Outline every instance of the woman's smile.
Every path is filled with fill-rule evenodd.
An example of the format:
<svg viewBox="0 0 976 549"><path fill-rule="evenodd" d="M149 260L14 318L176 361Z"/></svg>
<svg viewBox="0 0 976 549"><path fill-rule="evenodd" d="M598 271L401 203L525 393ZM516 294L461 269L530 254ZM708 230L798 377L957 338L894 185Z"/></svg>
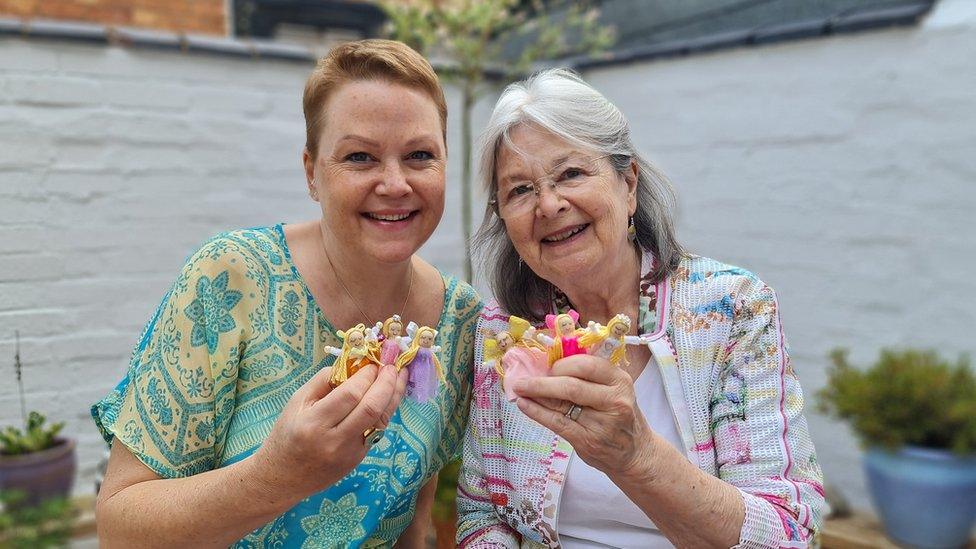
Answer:
<svg viewBox="0 0 976 549"><path fill-rule="evenodd" d="M565 245L573 242L579 239L590 225L587 223L564 228L549 234L541 240L542 244L551 247L556 247Z"/></svg>
<svg viewBox="0 0 976 549"><path fill-rule="evenodd" d="M415 221L420 213L419 209L412 210L408 209L399 209L395 210L380 210L363 212L360 216L367 221L369 225L379 230L396 232L409 228Z"/></svg>

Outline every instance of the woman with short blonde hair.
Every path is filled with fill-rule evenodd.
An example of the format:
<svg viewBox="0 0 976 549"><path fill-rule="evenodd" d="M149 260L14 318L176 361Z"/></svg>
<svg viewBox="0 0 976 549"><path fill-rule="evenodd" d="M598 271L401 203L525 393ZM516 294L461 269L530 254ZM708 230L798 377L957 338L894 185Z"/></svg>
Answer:
<svg viewBox="0 0 976 549"><path fill-rule="evenodd" d="M458 452L470 394L473 331L481 300L468 285L440 272L415 254L436 228L444 209L446 109L442 90L428 61L402 43L367 39L338 46L316 66L305 89L306 146L302 156L309 196L320 206L321 216L309 222L226 232L211 239L190 257L135 348L127 377L91 411L112 452L97 504L99 538L104 547L273 547L424 546L438 470ZM394 315L436 328L436 346L445 374L436 395L423 403L403 398L409 374L371 355L331 381L336 358L326 349L340 346L341 329L351 326L358 342L374 324Z"/></svg>

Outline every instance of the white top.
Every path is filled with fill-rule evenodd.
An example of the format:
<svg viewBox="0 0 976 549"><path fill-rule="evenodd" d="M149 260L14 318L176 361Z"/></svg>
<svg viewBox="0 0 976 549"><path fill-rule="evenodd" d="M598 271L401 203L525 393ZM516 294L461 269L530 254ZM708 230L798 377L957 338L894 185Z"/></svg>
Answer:
<svg viewBox="0 0 976 549"><path fill-rule="evenodd" d="M598 548L645 549L674 547L659 531L648 517L613 484L605 474L591 467L574 454L568 467L558 512L557 523L560 544L563 549L587 549ZM653 430L680 450L682 444L664 388L662 376L653 356L636 380L634 386L637 404Z"/></svg>

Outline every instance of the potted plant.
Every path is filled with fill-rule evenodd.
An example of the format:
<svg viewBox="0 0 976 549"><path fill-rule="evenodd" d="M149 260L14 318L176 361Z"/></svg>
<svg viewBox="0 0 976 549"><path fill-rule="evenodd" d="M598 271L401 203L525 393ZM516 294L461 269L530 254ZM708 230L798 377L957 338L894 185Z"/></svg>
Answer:
<svg viewBox="0 0 976 549"><path fill-rule="evenodd" d="M831 352L832 365L826 386L817 394L820 411L849 422L866 449L864 464L871 496L888 536L897 541L917 547L962 547L967 543L976 517L976 378L965 356L953 364L931 351L905 350L883 350L877 362L865 371L851 366L843 349Z"/></svg>
<svg viewBox="0 0 976 549"><path fill-rule="evenodd" d="M52 498L66 498L69 494L73 483L76 465L74 440L57 436L65 424L61 423L45 426L45 417L35 411L26 415L19 349L19 334L17 334L17 348L15 356L15 370L20 393L22 415L24 420L24 430L10 426L0 431L0 493L19 492L23 494L17 505L34 506Z"/></svg>

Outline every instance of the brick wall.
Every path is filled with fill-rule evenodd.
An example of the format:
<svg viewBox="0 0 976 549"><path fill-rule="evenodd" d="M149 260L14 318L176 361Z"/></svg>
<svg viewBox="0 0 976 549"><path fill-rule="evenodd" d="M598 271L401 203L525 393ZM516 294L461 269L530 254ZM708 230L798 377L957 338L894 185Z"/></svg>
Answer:
<svg viewBox="0 0 976 549"><path fill-rule="evenodd" d="M67 432L79 438L80 467L78 493L91 493L94 467L103 448L87 410L91 403L109 392L123 373L139 333L193 249L213 234L233 228L315 219L319 209L307 197L300 155L305 140L300 98L311 64L43 41L0 37L0 425L17 424L20 413L13 375L14 330L20 330L27 406L68 421ZM460 156L451 155L444 221L420 254L447 272L460 274L462 245L458 223ZM449 125L450 150L459 151L458 116ZM459 106L459 94L449 88L447 98L454 113ZM474 123L483 125L483 107Z"/></svg>
<svg viewBox="0 0 976 549"><path fill-rule="evenodd" d="M976 207L976 133L972 130L976 114L976 73L971 66L976 54L976 4L967 0L944 0L921 27L841 36L590 71L584 76L617 103L627 116L639 146L674 180L681 209L678 237L693 251L754 270L777 291L795 368L803 385L812 432L826 477L861 509L869 506L857 445L845 427L812 412L813 393L824 384L827 351L839 345L850 349L855 362L870 363L884 346L933 348L952 357L975 350L976 240L971 221Z"/></svg>
<svg viewBox="0 0 976 549"><path fill-rule="evenodd" d="M116 26L130 26L158 30L214 35L225 35L227 24L227 0L0 0L0 17L35 18L88 22Z"/></svg>
<svg viewBox="0 0 976 549"><path fill-rule="evenodd" d="M976 252L970 218L976 209L976 140L970 124L976 117L976 73L969 69L976 54L976 11L969 0L943 0L922 27L834 37L591 71L585 76L618 103L631 121L638 144L676 181L681 207L679 237L693 250L753 269L778 290L797 371L808 397L823 384L826 350L839 345L851 347L855 361L869 361L884 344L934 347L944 352L973 351ZM80 439L79 491L90 492L93 468L103 448L86 409L119 379L139 332L192 249L210 235L229 228L310 219L318 212L305 195L299 156L304 136L299 97L310 66L303 64L0 37L0 425L18 422L19 410L12 374L14 329L20 330L28 406L69 422L67 431ZM856 445L845 427L808 411L821 462L830 480L863 509L868 506ZM445 219L421 254L448 272L460 273L458 93L448 88L450 160ZM473 127L483 127L492 99L478 105Z"/></svg>

